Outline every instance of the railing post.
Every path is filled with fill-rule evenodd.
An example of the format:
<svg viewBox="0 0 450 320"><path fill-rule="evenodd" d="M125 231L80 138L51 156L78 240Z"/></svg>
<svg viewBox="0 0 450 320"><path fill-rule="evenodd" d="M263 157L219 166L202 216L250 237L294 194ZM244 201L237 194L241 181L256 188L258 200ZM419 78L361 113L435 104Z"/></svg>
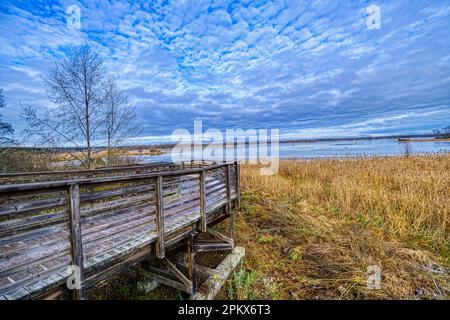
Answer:
<svg viewBox="0 0 450 320"><path fill-rule="evenodd" d="M236 206L239 210L240 208L240 166L238 161L236 161L235 164L235 188L236 202Z"/></svg>
<svg viewBox="0 0 450 320"><path fill-rule="evenodd" d="M203 233L207 231L207 223L206 210L205 189L205 172L203 169L199 174L199 179L200 199L200 210L201 218L200 229Z"/></svg>
<svg viewBox="0 0 450 320"><path fill-rule="evenodd" d="M163 201L162 178L162 176L158 176L156 179L156 184L155 188L156 192L156 222L157 232L158 236L156 244L156 253L157 257L161 259L165 257L165 252L164 229L164 222Z"/></svg>
<svg viewBox="0 0 450 320"><path fill-rule="evenodd" d="M81 228L80 205L80 193L78 184L73 184L75 185L70 185L69 192L69 227L70 231L71 251L72 265L73 265L79 268L79 272L74 271L75 276L80 277L74 281L80 285L74 289L74 293L75 299L80 299L80 300L85 298L84 278L83 252L82 247Z"/></svg>
<svg viewBox="0 0 450 320"><path fill-rule="evenodd" d="M188 249L188 270L189 280L191 281L192 289L192 294L195 294L197 290L197 280L195 264L195 256L196 254L193 249L194 244L196 241L197 234L190 234L187 241L188 241L187 245Z"/></svg>
<svg viewBox="0 0 450 320"><path fill-rule="evenodd" d="M234 240L234 215L232 211L231 204L231 165L227 163L226 168L226 209L228 216L229 214L230 222L230 238Z"/></svg>

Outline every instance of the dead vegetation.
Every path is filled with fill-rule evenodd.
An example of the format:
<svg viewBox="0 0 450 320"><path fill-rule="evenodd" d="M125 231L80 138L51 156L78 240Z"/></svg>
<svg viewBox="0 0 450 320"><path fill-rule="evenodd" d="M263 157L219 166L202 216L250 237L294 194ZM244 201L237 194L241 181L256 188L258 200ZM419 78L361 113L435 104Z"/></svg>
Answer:
<svg viewBox="0 0 450 320"><path fill-rule="evenodd" d="M222 292L220 298L259 299L449 299L449 271L450 255L448 222L450 206L450 154L437 156L417 156L389 158L370 158L338 160L282 161L278 175L261 177L256 166L243 166L241 172L242 210L237 219L236 231L237 243L246 248L245 264L230 281L227 292ZM374 290L367 287L367 267L375 265L381 267L381 290Z"/></svg>
<svg viewBox="0 0 450 320"><path fill-rule="evenodd" d="M0 173L19 172L42 171L48 171L58 169L53 164L59 160L58 155L52 152L45 150L22 148L0 148ZM61 166L61 170L66 168Z"/></svg>
<svg viewBox="0 0 450 320"><path fill-rule="evenodd" d="M77 161L74 161L72 155L61 149L53 149L16 147L18 148L0 148L0 173L26 172L47 171L74 170L80 170L85 168ZM134 154L132 149L131 151L118 149L114 149L109 157L109 166L127 166L140 164L133 156L138 154ZM91 152L91 165L92 169L97 168L105 168L108 164L107 157L108 149ZM155 155L159 152L152 149L146 154L144 150L140 155L146 155L148 154Z"/></svg>

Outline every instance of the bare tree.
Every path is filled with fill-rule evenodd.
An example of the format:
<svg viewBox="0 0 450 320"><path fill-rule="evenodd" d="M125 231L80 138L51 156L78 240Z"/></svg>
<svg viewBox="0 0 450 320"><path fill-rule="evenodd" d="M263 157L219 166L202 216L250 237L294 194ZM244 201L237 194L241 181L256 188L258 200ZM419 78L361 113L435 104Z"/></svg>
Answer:
<svg viewBox="0 0 450 320"><path fill-rule="evenodd" d="M139 126L136 120L135 106L134 106L129 103L127 95L118 87L116 79L113 77L109 77L105 85L104 106L104 113L105 117L103 122L104 134L106 135L107 143L107 166L110 166L112 157L112 148L116 146L126 138L138 134L139 130Z"/></svg>
<svg viewBox="0 0 450 320"><path fill-rule="evenodd" d="M413 149L410 143L408 142L406 142L403 147L404 155L407 157L411 156L413 153Z"/></svg>
<svg viewBox="0 0 450 320"><path fill-rule="evenodd" d="M50 69L44 78L45 85L50 97L57 107L41 115L31 106L23 107L22 117L28 122L28 132L41 138L42 142L49 146L57 147L68 146L67 152L81 162L86 168L90 169L92 164L92 141L100 134L103 118L101 110L103 106L103 91L104 79L103 58L86 45L75 47L63 61Z"/></svg>
<svg viewBox="0 0 450 320"><path fill-rule="evenodd" d="M0 114L0 146L5 146L9 145L14 142L13 138L14 130L11 124L2 121L2 114ZM0 89L0 108L5 108L6 106L4 97L3 93L3 89Z"/></svg>
<svg viewBox="0 0 450 320"><path fill-rule="evenodd" d="M433 130L433 133L437 135L439 135L445 138L448 137L450 137L450 125L446 125L448 126L443 127L445 128Z"/></svg>

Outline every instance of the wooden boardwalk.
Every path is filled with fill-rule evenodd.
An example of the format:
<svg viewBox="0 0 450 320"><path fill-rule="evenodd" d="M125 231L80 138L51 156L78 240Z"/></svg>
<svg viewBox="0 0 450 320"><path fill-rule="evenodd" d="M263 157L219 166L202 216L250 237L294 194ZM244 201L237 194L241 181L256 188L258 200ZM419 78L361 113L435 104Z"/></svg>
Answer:
<svg viewBox="0 0 450 320"><path fill-rule="evenodd" d="M0 175L0 299L23 299L56 297L68 291L66 283L69 276L73 276L70 265L81 267L76 275L82 285L71 291L76 298L84 298L86 291L115 273L148 258L165 259L165 252L178 243L185 241L198 232L207 232L209 226L230 217L230 238L211 230L216 235L226 240L233 238L233 207L239 206L239 164L235 164L185 165L166 164L83 171L70 171L54 173L40 173L9 175ZM180 274L178 275L185 284L191 284ZM177 274L170 262L164 261ZM235 245L231 239L228 244Z"/></svg>

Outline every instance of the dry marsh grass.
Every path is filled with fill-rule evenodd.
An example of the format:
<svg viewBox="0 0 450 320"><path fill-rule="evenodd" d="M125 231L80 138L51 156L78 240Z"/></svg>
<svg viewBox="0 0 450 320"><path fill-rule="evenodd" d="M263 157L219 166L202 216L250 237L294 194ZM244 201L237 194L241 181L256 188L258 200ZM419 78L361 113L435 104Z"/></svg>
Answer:
<svg viewBox="0 0 450 320"><path fill-rule="evenodd" d="M308 161L282 161L278 175L261 176L257 166L241 166L242 209L237 218L236 233L237 243L246 247L246 261L236 279L245 278L245 272L252 273L252 283L240 291L235 279L229 283L233 298L293 299L449 299L450 252L449 241L450 186L450 154L446 155L347 159L331 159ZM381 290L367 289L367 266L378 265L381 269Z"/></svg>

